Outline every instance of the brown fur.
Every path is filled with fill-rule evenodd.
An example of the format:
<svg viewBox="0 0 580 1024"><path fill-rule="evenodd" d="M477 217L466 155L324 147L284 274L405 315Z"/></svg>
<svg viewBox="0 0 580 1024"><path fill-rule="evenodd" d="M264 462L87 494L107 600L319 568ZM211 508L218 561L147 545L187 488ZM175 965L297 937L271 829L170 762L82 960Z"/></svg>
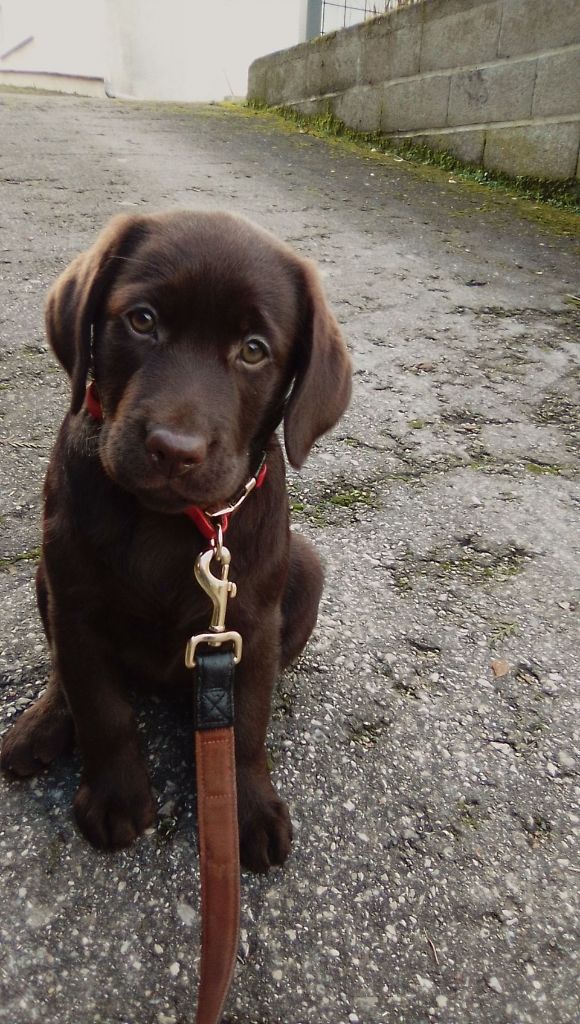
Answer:
<svg viewBox="0 0 580 1024"><path fill-rule="evenodd" d="M260 872L284 861L290 849L291 826L286 805L278 798L269 778L264 746L273 685L278 671L300 653L315 623L322 582L319 560L308 542L290 533L283 457L274 432L289 385L296 381L284 414L285 444L291 464L301 466L316 438L338 421L350 396L350 363L338 326L325 301L315 268L263 230L229 214L179 212L152 216L115 218L89 251L77 257L52 288L46 307L48 339L72 382L71 408L61 428L46 477L43 555L37 578L39 607L51 650L53 670L46 693L16 722L3 741L2 766L21 776L31 775L77 741L83 760L83 775L75 800L76 821L97 846L116 849L129 843L155 820L155 810L126 685L128 681L166 692L193 683L183 660L188 637L207 628L211 605L193 578L194 559L207 545L182 510L193 503L212 510L236 496L256 468L261 451L267 450L268 475L263 488L253 493L232 518L227 536L239 596L229 604L227 624L244 637L244 654L236 676L236 736L241 856L247 866ZM258 334L269 342L270 356L262 364L248 365L239 359L242 339ZM127 321L128 310L148 306L158 315L156 337L137 335ZM91 362L105 417L101 424L90 418L83 403Z"/></svg>

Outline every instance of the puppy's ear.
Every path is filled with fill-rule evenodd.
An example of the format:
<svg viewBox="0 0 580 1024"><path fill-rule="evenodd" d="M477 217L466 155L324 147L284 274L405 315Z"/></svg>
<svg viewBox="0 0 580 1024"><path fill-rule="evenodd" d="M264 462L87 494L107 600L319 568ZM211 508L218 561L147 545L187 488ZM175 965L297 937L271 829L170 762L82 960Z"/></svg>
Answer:
<svg viewBox="0 0 580 1024"><path fill-rule="evenodd" d="M302 329L304 333L298 340L297 366L294 386L289 400L284 418L285 447L290 463L296 468L300 468L317 438L334 426L346 409L350 398L352 369L350 359L339 326L327 304L318 273L313 263L305 260L301 264L306 303L306 314Z"/></svg>
<svg viewBox="0 0 580 1024"><path fill-rule="evenodd" d="M72 392L71 401L71 413L78 413L83 403L91 356L91 330L106 290L112 281L119 266L118 260L126 256L143 232L145 223L144 218L127 215L120 215L112 220L90 249L76 257L51 288L46 302L45 319L48 340L57 357L71 379Z"/></svg>

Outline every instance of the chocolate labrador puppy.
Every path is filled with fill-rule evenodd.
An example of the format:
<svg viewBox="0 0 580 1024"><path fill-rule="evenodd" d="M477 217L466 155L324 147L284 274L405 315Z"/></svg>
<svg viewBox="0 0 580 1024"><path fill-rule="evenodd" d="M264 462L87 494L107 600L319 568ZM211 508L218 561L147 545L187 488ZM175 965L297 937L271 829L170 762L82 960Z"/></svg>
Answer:
<svg viewBox="0 0 580 1024"><path fill-rule="evenodd" d="M79 826L92 843L102 848L123 848L155 821L155 807L126 684L168 692L193 683L183 660L188 637L207 630L212 605L193 577L194 560L209 544L186 512L192 505L209 512L235 502L264 459L268 475L231 517L227 537L239 596L229 604L227 626L243 635L244 653L236 672L236 747L241 858L246 867L260 872L287 859L292 833L288 811L270 782L264 746L273 686L278 672L298 656L314 627L323 580L319 559L304 538L290 533L283 456L274 430L283 418L286 453L292 466L301 467L316 439L335 424L349 403L351 362L313 266L261 228L230 214L183 211L157 215L115 217L91 249L77 257L50 290L46 313L48 339L72 382L72 403L60 430L46 478L43 554L37 577L38 602L54 665L47 690L4 737L1 765L21 777L34 774L77 741L84 767L74 806Z"/></svg>

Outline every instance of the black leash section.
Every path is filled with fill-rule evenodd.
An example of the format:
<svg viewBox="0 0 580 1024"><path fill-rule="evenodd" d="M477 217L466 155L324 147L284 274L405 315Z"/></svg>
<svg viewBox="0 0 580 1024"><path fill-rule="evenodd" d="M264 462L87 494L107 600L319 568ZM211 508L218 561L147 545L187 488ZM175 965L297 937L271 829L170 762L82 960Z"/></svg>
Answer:
<svg viewBox="0 0 580 1024"><path fill-rule="evenodd" d="M235 667L234 652L220 648L211 649L204 644L203 649L195 652L196 681L195 694L195 736L197 791L197 807L200 859L202 931L200 974L196 1024L220 1024L235 967L238 949L240 909L240 875L235 764L233 691Z"/></svg>
<svg viewBox="0 0 580 1024"><path fill-rule="evenodd" d="M195 696L195 729L204 731L221 728L234 728L233 688L235 667L233 652L218 648L213 650L199 651L196 655L197 670Z"/></svg>

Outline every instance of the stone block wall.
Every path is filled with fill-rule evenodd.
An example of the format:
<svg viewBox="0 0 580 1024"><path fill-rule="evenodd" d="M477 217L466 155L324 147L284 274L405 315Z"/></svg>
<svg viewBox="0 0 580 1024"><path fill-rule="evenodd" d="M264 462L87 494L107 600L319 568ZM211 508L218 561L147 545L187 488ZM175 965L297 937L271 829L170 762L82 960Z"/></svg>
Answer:
<svg viewBox="0 0 580 1024"><path fill-rule="evenodd" d="M447 150L463 160L509 174L558 179L580 177L580 0L424 0L418 3L255 61L250 68L248 98L272 105L290 106L310 114L331 113L355 131L382 131L391 138L425 144L435 150Z"/></svg>

